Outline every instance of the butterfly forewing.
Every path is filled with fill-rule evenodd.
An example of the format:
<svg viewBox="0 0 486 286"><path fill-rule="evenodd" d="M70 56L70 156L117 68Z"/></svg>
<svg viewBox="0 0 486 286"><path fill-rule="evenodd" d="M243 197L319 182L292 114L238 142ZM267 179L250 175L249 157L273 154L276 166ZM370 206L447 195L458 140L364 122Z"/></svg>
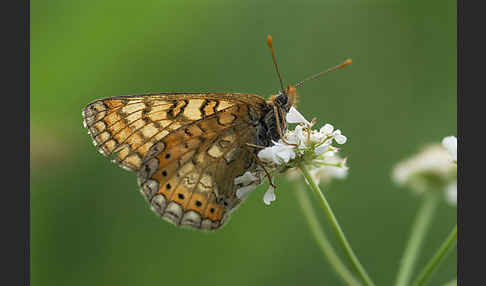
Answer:
<svg viewBox="0 0 486 286"><path fill-rule="evenodd" d="M219 228L228 220L229 214L241 201L236 197L234 179L255 166L254 159L248 148L247 143L257 144L257 127L267 105L264 99L255 95L220 93L209 93L205 94L164 94L110 98L96 101L88 105L83 111L84 121L99 151L106 157L117 151L114 161L124 167L138 172L138 181L141 191L148 200L153 210L167 220L177 225L188 226L203 230L210 230Z"/></svg>
<svg viewBox="0 0 486 286"><path fill-rule="evenodd" d="M204 120L224 110L236 105L251 105L256 107L265 105L264 99L255 95L224 93L200 93L196 94L180 93L172 93L170 94L156 94L108 98L95 101L89 104L83 109L84 125L88 129L94 144L103 155L109 157L115 152L114 162L127 169L135 171L139 170L144 157L150 148L157 142L172 132L195 121Z"/></svg>

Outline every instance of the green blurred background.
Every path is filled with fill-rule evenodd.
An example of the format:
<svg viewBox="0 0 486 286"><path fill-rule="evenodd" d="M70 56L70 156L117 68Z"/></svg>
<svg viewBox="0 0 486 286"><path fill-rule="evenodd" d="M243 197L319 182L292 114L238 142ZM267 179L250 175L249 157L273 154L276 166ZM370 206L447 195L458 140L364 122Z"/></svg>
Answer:
<svg viewBox="0 0 486 286"><path fill-rule="evenodd" d="M177 228L154 216L139 193L135 176L111 163L97 152L82 125L81 110L85 104L102 97L167 91L226 91L254 93L267 96L278 91L279 87L265 39L267 33L273 36L277 59L286 84L291 83L352 57L352 66L308 83L297 91L300 95L299 110L308 118L317 117L319 126L330 121L349 138L342 150L351 167L348 179L334 182L326 188L328 199L358 256L378 285L391 285L420 199L404 189L396 187L389 177L393 165L429 142L439 142L446 135L456 135L456 1L380 1L376 0L326 1L93 1L31 1L31 181L31 285L294 285L305 282L327 285L343 285L323 258L308 229L290 184L283 178L278 179L277 200L269 207L262 203L265 186L259 187L232 216L231 222L218 232L203 233ZM443 202L430 228L417 268L423 266L455 223L456 209ZM455 248L431 280L431 285L439 285L455 278L457 257Z"/></svg>

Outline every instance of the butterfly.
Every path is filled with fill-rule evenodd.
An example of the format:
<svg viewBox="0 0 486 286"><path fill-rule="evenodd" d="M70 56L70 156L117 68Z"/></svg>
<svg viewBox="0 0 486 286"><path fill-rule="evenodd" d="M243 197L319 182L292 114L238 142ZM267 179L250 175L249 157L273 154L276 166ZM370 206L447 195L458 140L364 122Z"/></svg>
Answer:
<svg viewBox="0 0 486 286"><path fill-rule="evenodd" d="M235 178L243 175L246 171L261 172L265 167L256 155L261 148L271 146L273 141L278 141L287 131L286 114L296 102L296 87L302 83L284 89L275 58L271 36L267 36L267 40L281 85L282 91L266 100L258 95L237 93L163 93L110 97L91 102L82 110L83 123L99 152L123 168L137 173L137 180L140 190L154 212L169 222L177 226L185 226L204 231L219 229L228 221L230 214L245 199L236 197L236 191L240 186L235 183Z"/></svg>

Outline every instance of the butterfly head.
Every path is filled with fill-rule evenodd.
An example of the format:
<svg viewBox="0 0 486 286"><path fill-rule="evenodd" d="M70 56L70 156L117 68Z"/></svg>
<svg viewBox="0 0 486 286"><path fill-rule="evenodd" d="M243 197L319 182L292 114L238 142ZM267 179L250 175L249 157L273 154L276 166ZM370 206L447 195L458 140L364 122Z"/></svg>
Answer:
<svg viewBox="0 0 486 286"><path fill-rule="evenodd" d="M291 107L296 105L297 101L297 96L295 87L293 87L289 85L284 91L276 95L271 96L270 99L271 103L282 109L283 109L287 112L289 111Z"/></svg>

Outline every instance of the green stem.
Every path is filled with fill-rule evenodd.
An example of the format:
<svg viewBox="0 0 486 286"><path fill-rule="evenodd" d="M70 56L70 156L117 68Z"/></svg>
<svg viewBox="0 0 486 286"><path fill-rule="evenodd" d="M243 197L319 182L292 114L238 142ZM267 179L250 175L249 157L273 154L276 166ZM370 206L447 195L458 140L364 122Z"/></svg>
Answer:
<svg viewBox="0 0 486 286"><path fill-rule="evenodd" d="M368 286L374 286L374 284L361 264L355 254L347 240L332 210L330 206L319 187L314 180L305 165L299 164L298 166L309 184L311 188L318 197L319 198L319 202L330 222L333 229L336 233L339 241L344 250L346 255L350 261L354 269Z"/></svg>
<svg viewBox="0 0 486 286"><path fill-rule="evenodd" d="M412 227L411 234L404 252L400 265L399 271L397 275L396 286L404 286L409 285L414 266L418 257L418 253L421 247L428 228L435 212L436 211L440 197L435 193L429 191L425 196L423 203L416 216L415 221Z"/></svg>
<svg viewBox="0 0 486 286"><path fill-rule="evenodd" d="M326 236L317 219L311 204L311 202L307 194L300 186L296 186L296 192L297 199L300 205L308 224L311 231L315 238L318 245L325 256L328 259L329 263L340 277L347 285L354 286L360 286L361 284L356 279L353 275L344 264L336 253Z"/></svg>
<svg viewBox="0 0 486 286"><path fill-rule="evenodd" d="M457 223L448 236L434 255L429 261L424 268L413 285L416 286L424 285L424 284L431 276L448 252L448 251L457 241Z"/></svg>

